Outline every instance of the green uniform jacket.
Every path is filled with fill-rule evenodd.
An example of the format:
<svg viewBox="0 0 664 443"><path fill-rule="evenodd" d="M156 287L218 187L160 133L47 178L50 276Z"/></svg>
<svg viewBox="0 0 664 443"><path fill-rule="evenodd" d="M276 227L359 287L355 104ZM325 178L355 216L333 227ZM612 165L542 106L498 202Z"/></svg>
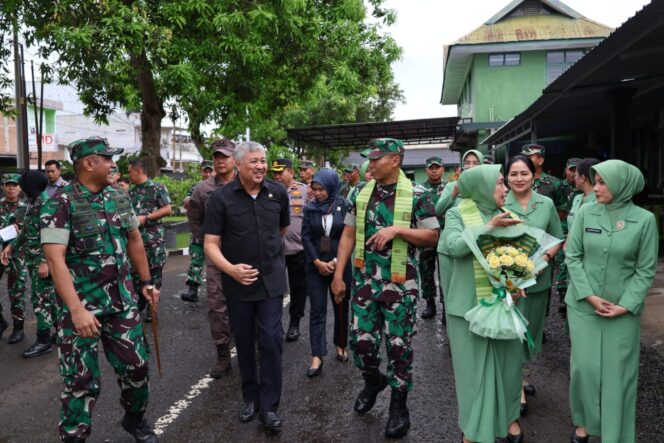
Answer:
<svg viewBox="0 0 664 443"><path fill-rule="evenodd" d="M563 233L558 213L552 199L532 191L531 198L526 209L522 208L511 192L507 195L505 203L505 208L514 213L528 226L534 227L545 231L550 235L559 239L563 239ZM527 290L531 293L543 291L551 287L553 262L538 276L536 284Z"/></svg>
<svg viewBox="0 0 664 443"><path fill-rule="evenodd" d="M604 205L597 203L586 204L576 213L567 242L566 258L570 279L570 284L565 301L572 308L581 312L592 314L594 310L590 303L583 302L585 298L591 295L596 295L625 308L635 315L641 315L644 300L655 276L658 256L658 235L655 217L651 212L638 207L631 202L626 206L621 220L612 225L609 214Z"/></svg>
<svg viewBox="0 0 664 443"><path fill-rule="evenodd" d="M458 207L453 207L446 213L446 223L438 249L439 253L450 257L454 260L444 260L450 267L440 272L445 272L445 280L449 279L449 285L445 292L445 308L447 314L462 317L471 309L477 305L473 259L474 257L468 246L462 237L464 226ZM482 217L485 223L502 211L497 210L489 216L481 212Z"/></svg>
<svg viewBox="0 0 664 443"><path fill-rule="evenodd" d="M568 233L570 229L571 231L572 223L575 219L575 215L584 204L596 202L596 197L594 192L590 192L587 197L582 193L575 196L573 200L572 205L567 217Z"/></svg>

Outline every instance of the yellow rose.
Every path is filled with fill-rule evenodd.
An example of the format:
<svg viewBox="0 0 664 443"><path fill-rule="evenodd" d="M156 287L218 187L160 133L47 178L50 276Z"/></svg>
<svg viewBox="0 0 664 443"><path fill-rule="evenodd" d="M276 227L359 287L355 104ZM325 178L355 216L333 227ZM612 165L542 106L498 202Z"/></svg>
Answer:
<svg viewBox="0 0 664 443"><path fill-rule="evenodd" d="M526 255L524 254L520 254L515 257L515 262L517 266L522 267L527 267L528 261L528 259Z"/></svg>
<svg viewBox="0 0 664 443"><path fill-rule="evenodd" d="M511 256L507 255L502 255L500 258L500 263L504 266L511 266L514 264L514 260Z"/></svg>
<svg viewBox="0 0 664 443"><path fill-rule="evenodd" d="M495 255L491 254L490 258L489 256L488 259L488 263L491 269L497 269L500 265L501 262L499 258Z"/></svg>
<svg viewBox="0 0 664 443"><path fill-rule="evenodd" d="M533 262L529 260L526 266L526 270L529 272L533 272L534 270L534 264Z"/></svg>
<svg viewBox="0 0 664 443"><path fill-rule="evenodd" d="M495 251L496 254L500 256L500 255L504 255L506 252L507 247L498 247Z"/></svg>
<svg viewBox="0 0 664 443"><path fill-rule="evenodd" d="M508 247L506 253L512 257L517 257L515 256L519 255L519 251L516 248L512 247Z"/></svg>

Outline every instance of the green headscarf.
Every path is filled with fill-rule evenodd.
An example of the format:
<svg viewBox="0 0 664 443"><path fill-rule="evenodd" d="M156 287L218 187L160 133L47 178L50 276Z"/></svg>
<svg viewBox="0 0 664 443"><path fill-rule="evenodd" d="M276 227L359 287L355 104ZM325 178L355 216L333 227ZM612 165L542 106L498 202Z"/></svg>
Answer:
<svg viewBox="0 0 664 443"><path fill-rule="evenodd" d="M485 213L491 213L498 208L494 198L494 194L496 187L496 183L502 172L502 165L482 165L466 170L460 177L458 182L460 194L467 198L472 199L480 210Z"/></svg>
<svg viewBox="0 0 664 443"><path fill-rule="evenodd" d="M478 158L480 165L484 163L484 154L477 150L472 149L467 151L463 154L461 162L463 167L463 163L468 155L470 154L474 154Z"/></svg>
<svg viewBox="0 0 664 443"><path fill-rule="evenodd" d="M607 160L592 167L591 179L594 184L595 180L595 174L599 174L611 192L613 199L606 207L610 211L614 209L620 209L626 206L632 200L633 196L643 191L645 184L644 176L637 167L621 160Z"/></svg>
<svg viewBox="0 0 664 443"><path fill-rule="evenodd" d="M367 171L369 164L369 160L366 160L361 166L359 172L360 177L360 181L365 181L365 175Z"/></svg>

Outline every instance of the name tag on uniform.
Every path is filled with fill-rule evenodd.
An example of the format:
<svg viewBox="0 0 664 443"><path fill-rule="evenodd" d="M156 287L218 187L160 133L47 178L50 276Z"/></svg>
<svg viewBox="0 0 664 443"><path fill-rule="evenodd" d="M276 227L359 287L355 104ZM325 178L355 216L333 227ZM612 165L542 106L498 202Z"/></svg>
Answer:
<svg viewBox="0 0 664 443"><path fill-rule="evenodd" d="M591 228L587 227L586 229L585 227L585 232L597 234L601 234L602 232L602 230L598 228Z"/></svg>

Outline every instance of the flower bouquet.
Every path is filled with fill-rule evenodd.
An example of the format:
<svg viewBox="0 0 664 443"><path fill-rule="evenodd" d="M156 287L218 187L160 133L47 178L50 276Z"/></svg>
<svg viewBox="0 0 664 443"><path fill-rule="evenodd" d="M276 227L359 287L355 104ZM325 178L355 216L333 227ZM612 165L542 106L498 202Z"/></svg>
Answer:
<svg viewBox="0 0 664 443"><path fill-rule="evenodd" d="M541 230L521 224L508 227L492 229L486 226L469 226L464 229L463 238L476 258L474 262L475 276L478 304L463 316L469 322L471 332L481 336L496 339L514 339L518 338L532 346L532 339L527 329L528 322L514 304L512 295L535 284L538 273L549 264L543 257L545 252L562 241Z"/></svg>

